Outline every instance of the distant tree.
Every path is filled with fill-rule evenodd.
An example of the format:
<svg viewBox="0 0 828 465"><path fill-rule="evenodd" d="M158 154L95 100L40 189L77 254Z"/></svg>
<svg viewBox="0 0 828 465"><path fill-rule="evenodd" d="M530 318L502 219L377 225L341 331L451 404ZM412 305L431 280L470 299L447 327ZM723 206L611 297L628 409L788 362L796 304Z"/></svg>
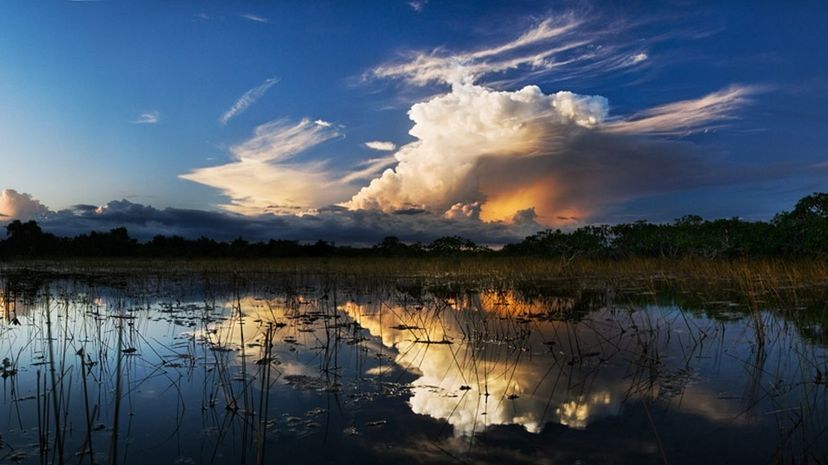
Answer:
<svg viewBox="0 0 828 465"><path fill-rule="evenodd" d="M454 255L465 252L480 252L488 250L487 248L479 246L472 241L459 236L446 236L435 240L428 245L427 249L432 253L439 255Z"/></svg>

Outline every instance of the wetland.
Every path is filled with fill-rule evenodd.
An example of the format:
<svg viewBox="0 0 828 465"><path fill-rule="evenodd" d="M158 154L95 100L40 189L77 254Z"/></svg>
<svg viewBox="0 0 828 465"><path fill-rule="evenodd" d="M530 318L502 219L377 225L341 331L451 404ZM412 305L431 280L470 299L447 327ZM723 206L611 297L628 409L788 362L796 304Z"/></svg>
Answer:
<svg viewBox="0 0 828 465"><path fill-rule="evenodd" d="M84 266L24 261L0 269L2 392L0 396L0 463L121 463L221 464L252 463L537 463L824 463L828 458L828 333L828 285L822 266L749 262L706 268L692 264L669 266L683 273L665 273L641 262L622 273L606 274L608 266L529 262L502 266L448 259L414 266L404 261L369 262L340 260L271 265L159 264L88 263Z"/></svg>

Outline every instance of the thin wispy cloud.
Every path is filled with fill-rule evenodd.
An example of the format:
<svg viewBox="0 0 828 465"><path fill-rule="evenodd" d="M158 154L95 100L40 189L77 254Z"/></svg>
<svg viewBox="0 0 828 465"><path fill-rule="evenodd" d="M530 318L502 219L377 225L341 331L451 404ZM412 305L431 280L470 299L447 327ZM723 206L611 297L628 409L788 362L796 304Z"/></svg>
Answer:
<svg viewBox="0 0 828 465"><path fill-rule="evenodd" d="M261 84L247 91L224 113L220 116L219 121L222 125L226 125L230 120L243 112L257 101L274 85L279 82L279 78L272 77L267 79Z"/></svg>
<svg viewBox="0 0 828 465"><path fill-rule="evenodd" d="M250 21L256 22L258 23L269 24L270 20L267 18L262 16L246 13L244 14L240 14L239 16Z"/></svg>
<svg viewBox="0 0 828 465"><path fill-rule="evenodd" d="M372 70L370 76L378 78L402 78L415 85L421 86L431 83L448 83L473 82L482 76L491 73L528 65L537 67L560 65L551 58L558 54L587 46L594 39L581 34L573 34L583 22L571 15L567 15L555 18L548 18L540 22L517 38L501 45L467 52L448 52L442 48L426 52L411 52L401 61L378 66ZM552 39L556 39L556 43L552 46Z"/></svg>
<svg viewBox="0 0 828 465"><path fill-rule="evenodd" d="M297 123L280 120L269 122L256 128L253 137L229 149L234 161L221 165L197 169L178 177L216 188L230 199L230 203L222 206L226 210L248 215L266 213L293 214L343 200L352 188L343 184L340 177L330 173L326 161L314 161L303 163L290 162L295 155L324 142L341 136L335 125L323 120L314 121L305 118Z"/></svg>
<svg viewBox="0 0 828 465"><path fill-rule="evenodd" d="M756 86L733 85L724 89L711 93L700 98L669 103L645 110L629 117L611 122L606 125L605 129L612 132L635 134L665 135L670 136L681 135L704 129L713 129L720 126L725 121L734 119L738 110L750 102L752 96L766 89Z"/></svg>
<svg viewBox="0 0 828 465"><path fill-rule="evenodd" d="M648 59L648 55L640 50L640 43L622 39L623 35L636 25L622 22L604 23L595 20L588 20L571 13L546 18L536 23L516 38L501 44L464 51L455 51L442 47L427 51L412 51L404 53L401 59L377 66L363 76L364 80L380 78L402 79L413 85L475 83L492 74L517 71L521 73L520 80L554 75L558 80L575 78L579 76L594 76L628 69Z"/></svg>
<svg viewBox="0 0 828 465"><path fill-rule="evenodd" d="M423 11L428 2L428 0L413 0L408 2L408 6L418 13Z"/></svg>
<svg viewBox="0 0 828 465"><path fill-rule="evenodd" d="M132 122L135 124L156 124L160 122L160 115L158 111L147 111L149 112L144 112L138 115Z"/></svg>
<svg viewBox="0 0 828 465"><path fill-rule="evenodd" d="M649 58L648 54L643 52L640 52L630 57L630 61L634 64L642 62L648 59Z"/></svg>
<svg viewBox="0 0 828 465"><path fill-rule="evenodd" d="M397 161L393 154L385 157L368 159L358 164L355 170L343 176L341 180L345 183L350 183L356 181L368 180L375 177L383 170L398 162Z"/></svg>
<svg viewBox="0 0 828 465"><path fill-rule="evenodd" d="M398 147L393 142L387 141L369 141L364 144L367 148L378 151L386 151L388 152L393 151Z"/></svg>

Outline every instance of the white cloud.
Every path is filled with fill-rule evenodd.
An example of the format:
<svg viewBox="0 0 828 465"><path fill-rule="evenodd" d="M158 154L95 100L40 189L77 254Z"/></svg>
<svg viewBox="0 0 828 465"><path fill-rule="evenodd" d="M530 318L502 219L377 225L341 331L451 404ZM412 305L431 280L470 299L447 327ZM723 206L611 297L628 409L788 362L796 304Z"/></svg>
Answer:
<svg viewBox="0 0 828 465"><path fill-rule="evenodd" d="M620 133L643 134L679 135L702 129L711 129L722 121L735 118L735 111L750 101L750 96L761 91L759 87L734 85L709 94L701 98L681 101L666 104L640 112L624 119L612 122L606 126L607 130Z"/></svg>
<svg viewBox="0 0 828 465"><path fill-rule="evenodd" d="M404 146L395 154L398 164L395 169L386 171L355 195L346 205L353 209L377 209L388 211L414 206L431 208L444 211L454 204L479 201L479 187L469 176L485 156L518 157L529 156L546 145L562 143L556 136L598 125L607 117L608 103L603 97L578 95L568 92L546 95L537 86L528 86L516 92L498 92L478 85L453 85L452 92L412 106L408 114L415 124L409 133L419 140Z"/></svg>
<svg viewBox="0 0 828 465"><path fill-rule="evenodd" d="M550 225L570 224L584 221L608 205L676 186L714 182L718 174L704 174L709 166L690 143L656 139L661 135L672 135L714 126L729 118L746 102L750 89L735 86L698 99L663 105L626 119L610 117L608 100L599 96L585 96L563 91L546 95L537 86L527 86L517 91L496 91L480 85L454 84L450 92L412 106L409 115L414 124L409 133L418 140L400 147L394 156L398 164L372 180L343 205L351 209L374 209L388 212L413 207L444 213L447 218L474 216L486 220L510 220L521 210L535 209L541 222Z"/></svg>
<svg viewBox="0 0 828 465"><path fill-rule="evenodd" d="M459 202L453 205L444 213L444 217L451 219L466 218L470 218L479 219L480 213L480 202L465 203Z"/></svg>
<svg viewBox="0 0 828 465"><path fill-rule="evenodd" d="M229 121L231 119L243 112L258 100L274 85L279 82L278 78L272 77L267 79L261 84L245 92L219 119L221 124L226 125Z"/></svg>
<svg viewBox="0 0 828 465"><path fill-rule="evenodd" d="M393 142L385 141L369 141L364 144L367 148L378 151L392 151L396 150L397 146Z"/></svg>
<svg viewBox="0 0 828 465"><path fill-rule="evenodd" d="M535 77L557 72L557 79L572 77L564 72L577 67L576 74L590 74L606 73L627 68L641 61L646 55L633 52L635 43L620 43L612 41L624 24L599 27L571 14L544 19L513 40L501 44L470 51L453 52L440 48L434 50L407 53L401 60L376 67L364 77L405 79L408 83L419 86L435 83L475 83L487 75L520 69Z"/></svg>
<svg viewBox="0 0 828 465"><path fill-rule="evenodd" d="M147 111L149 112L144 112L138 115L136 119L132 121L135 124L157 124L160 120L160 115L158 111Z"/></svg>
<svg viewBox="0 0 828 465"><path fill-rule="evenodd" d="M250 215L266 212L300 212L337 203L353 211L378 211L389 213L424 209L443 218L514 222L539 221L548 225L573 224L594 218L608 206L642 196L688 186L697 186L718 182L730 175L704 158L692 143L663 138L715 127L732 118L757 89L735 85L698 99L669 103L628 116L610 116L608 99L564 91L548 93L533 85L502 92L476 81L487 74L525 67L533 77L554 70L572 74L624 70L647 59L639 45L594 44L610 30L584 35L583 21L568 15L542 21L509 42L468 52L448 53L443 50L414 54L400 62L382 65L372 70L373 77L398 79L416 86L434 83L449 85L450 91L413 105L408 113L413 125L409 132L416 140L401 147L381 139L364 143L367 148L392 152L390 156L362 161L351 170L334 169L322 160L291 162L293 155L340 135L342 127L322 120L304 120L297 124L275 121L258 127L251 139L232 148L233 163L195 170L180 177L220 189L231 200L226 209ZM367 181L360 190L351 183ZM578 71L564 71L575 64Z"/></svg>
<svg viewBox="0 0 828 465"><path fill-rule="evenodd" d="M0 221L7 221L17 219L24 221L41 218L50 213L49 209L39 201L33 198L30 194L20 193L12 189L3 189L0 193Z"/></svg>
<svg viewBox="0 0 828 465"><path fill-rule="evenodd" d="M408 2L409 7L411 7L414 11L418 12L418 13L423 11L428 2L428 0L413 0Z"/></svg>
<svg viewBox="0 0 828 465"><path fill-rule="evenodd" d="M251 21L265 24L269 24L270 22L268 18L257 15L246 13L245 14L241 14L239 15L240 17Z"/></svg>
<svg viewBox="0 0 828 465"><path fill-rule="evenodd" d="M636 64L645 61L649 58L648 54L643 52L630 56L630 60L632 64Z"/></svg>
<svg viewBox="0 0 828 465"><path fill-rule="evenodd" d="M339 179L328 172L327 164L322 160L304 163L290 163L290 159L297 154L321 143L341 135L330 123L322 124L305 119L294 125L282 120L267 123L256 128L253 137L231 148L232 162L222 165L197 169L179 177L216 188L230 198L230 204L222 206L228 210L244 214L297 212L333 203L347 197L350 188Z"/></svg>
<svg viewBox="0 0 828 465"><path fill-rule="evenodd" d="M387 157L369 159L362 162L357 165L355 170L343 176L341 181L348 183L355 181L363 181L371 178L375 176L384 169L397 162L396 158L392 155L386 156Z"/></svg>

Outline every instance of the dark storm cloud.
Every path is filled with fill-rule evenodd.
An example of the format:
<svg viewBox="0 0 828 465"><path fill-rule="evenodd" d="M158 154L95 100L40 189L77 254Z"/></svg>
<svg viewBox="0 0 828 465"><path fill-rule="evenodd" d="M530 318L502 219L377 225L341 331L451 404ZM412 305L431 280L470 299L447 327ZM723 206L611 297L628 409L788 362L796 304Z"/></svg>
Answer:
<svg viewBox="0 0 828 465"><path fill-rule="evenodd" d="M393 235L410 242L427 242L447 235L459 235L480 243L497 244L516 241L542 228L531 215L522 217L512 224L498 223L485 223L473 218L448 219L425 211L390 214L377 211L351 211L341 207L328 207L319 210L317 214L300 216L284 215L271 215L245 216L223 212L170 208L160 209L123 200L110 202L102 207L77 206L73 208L51 213L41 220L44 230L63 236L73 236L94 230L102 231L125 226L132 236L145 241L159 234L194 238L205 236L219 240L226 240L241 237L251 240L283 239L309 241L321 239L342 244L371 244L379 242L383 237Z"/></svg>

